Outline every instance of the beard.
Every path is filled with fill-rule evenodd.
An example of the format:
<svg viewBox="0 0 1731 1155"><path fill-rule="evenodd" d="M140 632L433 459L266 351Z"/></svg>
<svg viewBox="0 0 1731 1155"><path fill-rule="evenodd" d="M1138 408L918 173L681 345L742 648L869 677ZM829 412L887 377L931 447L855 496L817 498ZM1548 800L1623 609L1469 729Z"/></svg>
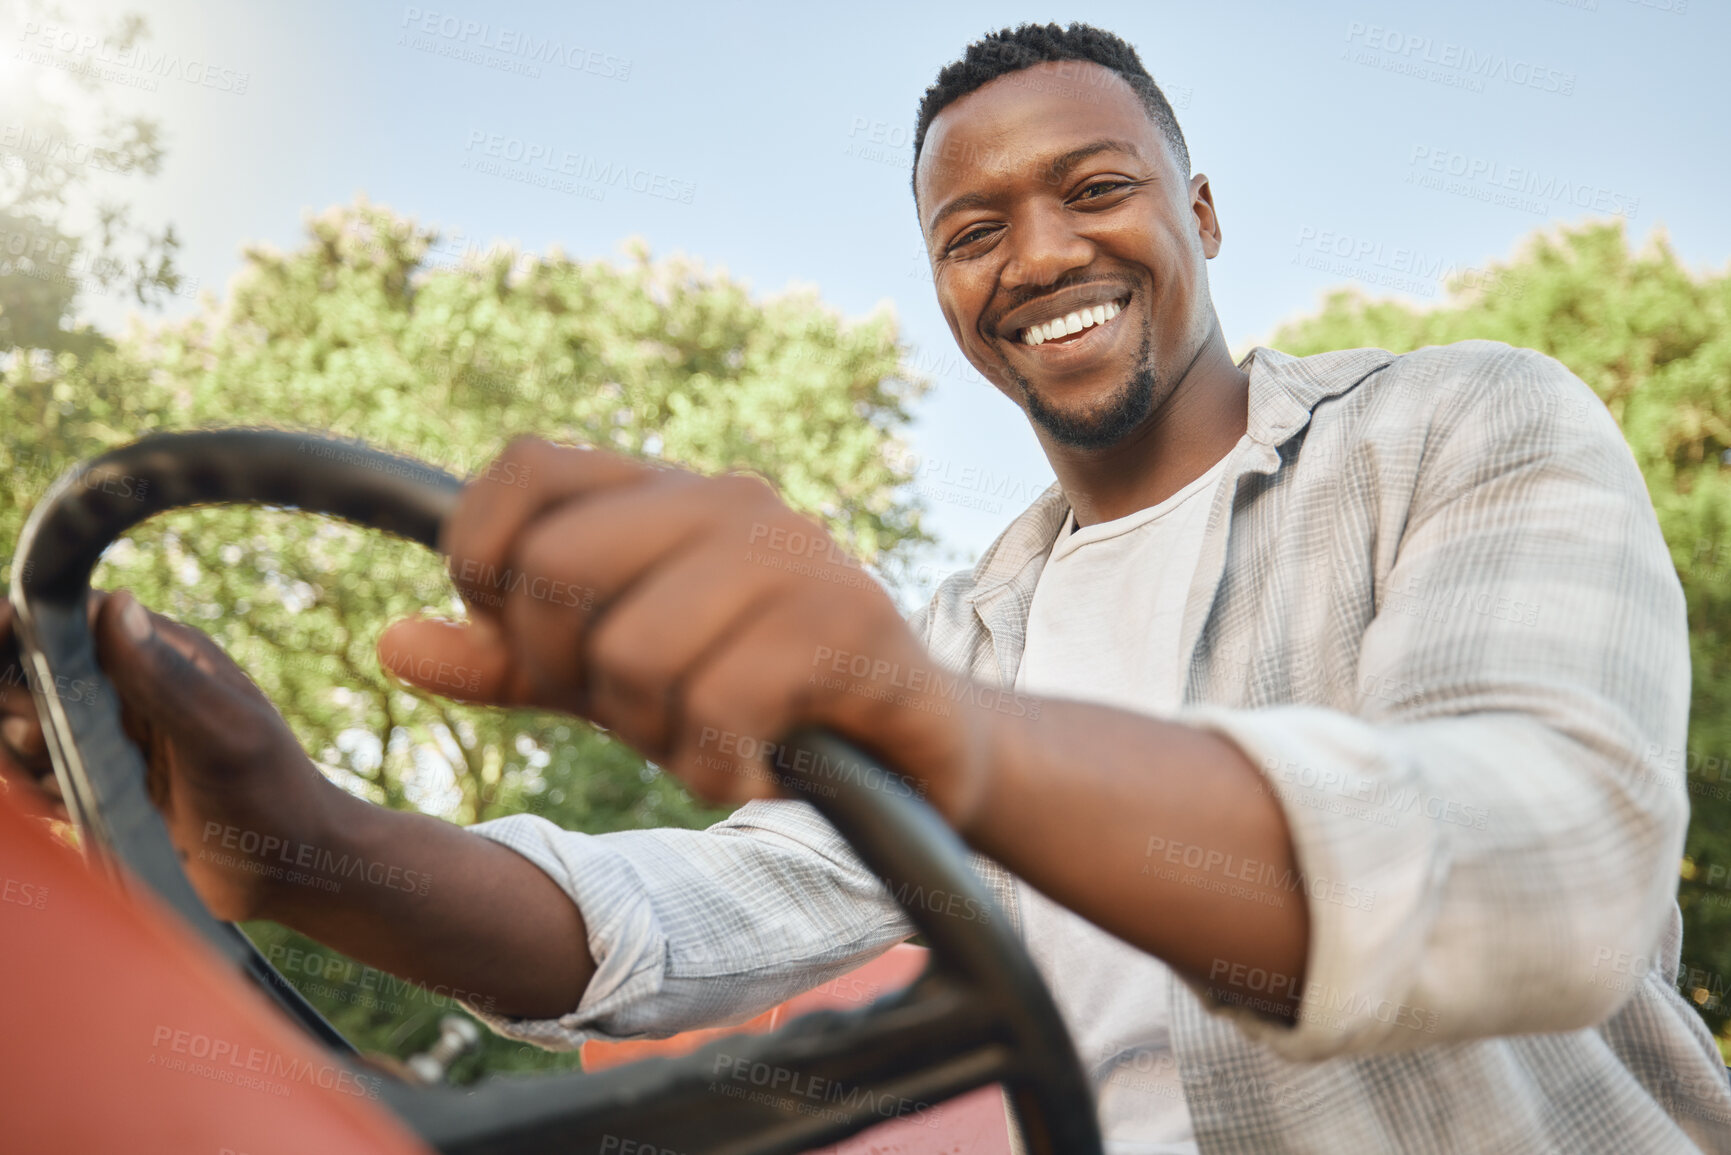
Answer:
<svg viewBox="0 0 1731 1155"><path fill-rule="evenodd" d="M1058 409L1042 397L1019 372L1009 368L1009 376L1021 391L1029 417L1055 441L1067 447L1090 450L1107 448L1118 443L1148 419L1161 392L1158 375L1148 364L1151 342L1146 331L1134 361L1139 367L1100 405L1082 411Z"/></svg>

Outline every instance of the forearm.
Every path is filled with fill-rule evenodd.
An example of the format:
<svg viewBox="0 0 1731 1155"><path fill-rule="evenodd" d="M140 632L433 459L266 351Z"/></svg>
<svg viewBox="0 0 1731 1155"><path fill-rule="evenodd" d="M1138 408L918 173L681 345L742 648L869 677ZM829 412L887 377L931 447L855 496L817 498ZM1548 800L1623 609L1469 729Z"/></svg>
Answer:
<svg viewBox="0 0 1731 1155"><path fill-rule="evenodd" d="M1046 701L1036 718L1003 716L995 734L988 782L964 832L970 842L1056 901L1214 990L1291 1012L1301 991L1309 941L1309 916L1286 818L1260 773L1229 740L1213 733L1105 706L1069 701Z"/></svg>
<svg viewBox="0 0 1731 1155"><path fill-rule="evenodd" d="M383 809L333 788L319 825L317 848L339 862L375 864L394 878L424 880L424 885L406 888L371 883L359 874L342 880L336 893L315 885L282 883L271 888L260 913L372 966L426 985L473 993L480 1008L505 1016L552 1018L575 1009L595 969L578 906L539 868L513 851L452 824L428 816Z"/></svg>

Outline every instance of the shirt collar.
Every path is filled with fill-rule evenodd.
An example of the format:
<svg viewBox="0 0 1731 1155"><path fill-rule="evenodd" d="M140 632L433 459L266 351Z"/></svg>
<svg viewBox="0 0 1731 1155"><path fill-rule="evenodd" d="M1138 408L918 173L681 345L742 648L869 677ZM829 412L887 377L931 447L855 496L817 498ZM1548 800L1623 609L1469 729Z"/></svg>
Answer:
<svg viewBox="0 0 1731 1155"><path fill-rule="evenodd" d="M1281 467L1277 449L1307 425L1316 405L1351 388L1392 361L1394 355L1379 349L1355 349L1300 358L1258 345L1239 364L1249 375L1247 429L1250 440L1266 448L1263 454L1245 456L1241 472L1260 461L1269 473ZM1029 566L1035 566L1031 580L1038 580L1037 563L1043 563L1066 520L1071 505L1056 480L986 549L974 570L975 580L964 598L977 605L1019 580L1027 585Z"/></svg>

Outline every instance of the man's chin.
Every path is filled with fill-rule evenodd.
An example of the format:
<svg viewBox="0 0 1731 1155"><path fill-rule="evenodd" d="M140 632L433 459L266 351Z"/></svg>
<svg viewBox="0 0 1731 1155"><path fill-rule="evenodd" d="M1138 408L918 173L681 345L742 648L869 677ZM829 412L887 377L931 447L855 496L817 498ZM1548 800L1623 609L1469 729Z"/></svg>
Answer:
<svg viewBox="0 0 1731 1155"><path fill-rule="evenodd" d="M1152 412L1156 389L1155 377L1151 370L1144 369L1128 379L1110 397L1091 403L1060 405L1052 403L1025 381L1021 382L1025 409L1031 421L1051 440L1068 448L1087 450L1105 449L1117 444L1145 422Z"/></svg>

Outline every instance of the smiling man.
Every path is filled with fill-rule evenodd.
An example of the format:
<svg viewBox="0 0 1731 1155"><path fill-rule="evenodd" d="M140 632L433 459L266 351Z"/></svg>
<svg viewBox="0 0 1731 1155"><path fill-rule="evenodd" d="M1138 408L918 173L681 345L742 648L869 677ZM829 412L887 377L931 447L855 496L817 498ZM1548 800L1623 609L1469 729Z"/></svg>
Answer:
<svg viewBox="0 0 1731 1155"><path fill-rule="evenodd" d="M1731 1149L1731 1097L1711 1038L1677 992L1676 866L1688 809L1680 768L1649 755L1684 745L1690 664L1681 592L1637 469L1611 418L1583 384L1548 357L1483 341L1396 355L1361 349L1296 360L1263 348L1234 364L1207 290L1223 229L1168 105L1127 44L1083 25L988 35L940 75L919 109L913 191L943 314L967 359L1029 416L1058 481L907 624L881 590L762 561L761 543L822 533L764 486L523 439L501 459L527 486L472 481L444 539L473 620L399 622L380 643L391 670L460 669L467 700L570 711L603 724L711 798L750 802L714 829L584 835L523 815L469 830L364 804L322 779L273 710L208 639L115 595L97 611L100 651L166 783L162 803L200 893L224 918L277 918L375 965L430 983L489 993L499 1031L548 1045L672 1032L748 1015L854 968L912 932L894 901L810 807L774 797L756 751L798 722L832 726L908 775L966 840L1057 999L1091 1079L1112 1152L1672 1152ZM213 822L436 875L425 895L361 886L333 896L196 852ZM41 774L40 737L14 690L4 731L18 761ZM596 592L593 603L532 596L551 582ZM896 694L856 671L896 670Z"/></svg>

